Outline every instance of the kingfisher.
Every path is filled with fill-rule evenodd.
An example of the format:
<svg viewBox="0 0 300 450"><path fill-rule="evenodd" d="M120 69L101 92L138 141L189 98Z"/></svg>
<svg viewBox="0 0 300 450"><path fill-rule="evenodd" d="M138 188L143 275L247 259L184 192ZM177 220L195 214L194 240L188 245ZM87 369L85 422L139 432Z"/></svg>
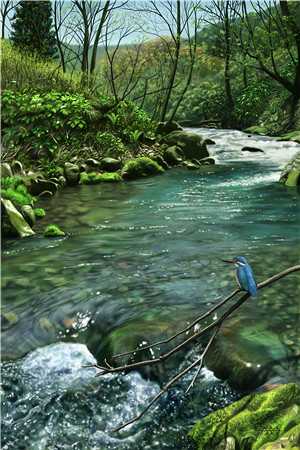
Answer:
<svg viewBox="0 0 300 450"><path fill-rule="evenodd" d="M236 276L237 282L241 290L248 292L252 296L257 296L257 286L252 269L250 265L247 261L245 257L241 256L237 256L231 260L221 260L224 262L234 264L236 268Z"/></svg>

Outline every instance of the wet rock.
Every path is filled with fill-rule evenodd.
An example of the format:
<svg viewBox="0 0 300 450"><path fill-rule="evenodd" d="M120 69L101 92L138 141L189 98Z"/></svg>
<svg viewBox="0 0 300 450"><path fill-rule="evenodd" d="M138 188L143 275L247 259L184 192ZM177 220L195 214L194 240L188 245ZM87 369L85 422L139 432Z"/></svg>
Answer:
<svg viewBox="0 0 300 450"><path fill-rule="evenodd" d="M194 428L190 434L196 445L197 449L202 450L214 450L224 443L224 437L229 436L234 436L236 448L240 449L267 450L275 449L280 447L273 446L280 441L288 444L288 448L292 449L294 445L299 445L300 401L300 387L295 384L292 383L280 386L268 392L261 394L251 394L234 403L207 416L195 424Z"/></svg>
<svg viewBox="0 0 300 450"><path fill-rule="evenodd" d="M193 132L183 131L173 131L165 136L162 140L162 143L165 143L171 146L175 145L180 147L182 149L183 153L185 159L201 159L209 156L206 145L202 137L198 134Z"/></svg>
<svg viewBox="0 0 300 450"><path fill-rule="evenodd" d="M6 177L12 177L13 175L10 165L7 163L2 163L1 166L1 177L5 178Z"/></svg>
<svg viewBox="0 0 300 450"><path fill-rule="evenodd" d="M31 227L35 224L36 220L35 213L33 209L30 205L24 205L22 206L21 207L21 212L23 216L27 222Z"/></svg>
<svg viewBox="0 0 300 450"><path fill-rule="evenodd" d="M68 184L73 185L77 184L79 181L80 173L79 166L76 164L66 162L64 168L64 174Z"/></svg>
<svg viewBox="0 0 300 450"><path fill-rule="evenodd" d="M215 141L209 138L207 138L204 140L204 144L209 145L215 145L216 143Z"/></svg>
<svg viewBox="0 0 300 450"><path fill-rule="evenodd" d="M171 166L173 166L178 165L182 163L182 156L181 158L182 153L180 148L175 145L174 146L168 147L164 152L163 156L165 161Z"/></svg>
<svg viewBox="0 0 300 450"><path fill-rule="evenodd" d="M1 326L2 330L8 329L11 326L17 323L18 322L18 318L17 314L11 311L10 312L6 312L2 311L1 316Z"/></svg>
<svg viewBox="0 0 300 450"><path fill-rule="evenodd" d="M211 165L215 164L215 159L211 157L205 157L207 158L203 158L198 162L202 165Z"/></svg>
<svg viewBox="0 0 300 450"><path fill-rule="evenodd" d="M55 182L48 180L41 179L37 179L32 181L28 191L35 196L39 196L42 192L47 191L51 192L52 195L56 193L57 191L57 185Z"/></svg>
<svg viewBox="0 0 300 450"><path fill-rule="evenodd" d="M57 225L51 224L47 226L44 232L44 236L47 237L54 237L65 236L65 234Z"/></svg>
<svg viewBox="0 0 300 450"><path fill-rule="evenodd" d="M94 168L100 168L100 161L92 158L87 158L89 159L85 160L85 164L89 167Z"/></svg>
<svg viewBox="0 0 300 450"><path fill-rule="evenodd" d="M104 182L117 182L122 181L122 177L118 173L112 172L100 173L92 172L88 173L84 172L80 174L80 184L96 184Z"/></svg>
<svg viewBox="0 0 300 450"><path fill-rule="evenodd" d="M183 130L183 129L177 122L173 121L168 121L170 122L159 122L157 126L156 133L159 134L168 134L171 132L179 130Z"/></svg>
<svg viewBox="0 0 300 450"><path fill-rule="evenodd" d="M147 157L139 157L139 158L128 160L125 164L122 171L122 175L124 179L134 179L163 173L164 170L158 163Z"/></svg>
<svg viewBox="0 0 300 450"><path fill-rule="evenodd" d="M40 193L39 196L40 197L42 197L49 198L53 196L53 193L49 191L44 191Z"/></svg>
<svg viewBox="0 0 300 450"><path fill-rule="evenodd" d="M298 143L300 143L300 130L295 130L277 138L278 141L294 141Z"/></svg>
<svg viewBox="0 0 300 450"><path fill-rule="evenodd" d="M79 166L80 173L85 172L89 171L87 170L89 169L87 164L80 164L80 168Z"/></svg>
<svg viewBox="0 0 300 450"><path fill-rule="evenodd" d="M39 319L39 325L42 330L47 332L48 333L53 333L55 332L55 328L53 324L52 324L48 318L43 317Z"/></svg>
<svg viewBox="0 0 300 450"><path fill-rule="evenodd" d="M199 167L200 165L190 161L184 161L183 164L188 170L195 170L199 169Z"/></svg>
<svg viewBox="0 0 300 450"><path fill-rule="evenodd" d="M233 319L224 324L206 357L206 364L208 368L214 372L215 376L223 380L227 380L231 387L241 390L249 390L254 389L262 384L273 375L276 374L276 365L272 363L286 356L286 352L285 347L276 334L265 329L263 324L251 324L246 320L241 320L238 322Z"/></svg>
<svg viewBox="0 0 300 450"><path fill-rule="evenodd" d="M26 175L21 162L17 160L14 160L11 165L12 170L15 175L17 174L18 175L24 176Z"/></svg>
<svg viewBox="0 0 300 450"><path fill-rule="evenodd" d="M114 172L120 169L122 165L121 161L117 159L108 157L102 159L100 165L101 169L102 169L108 172Z"/></svg>
<svg viewBox="0 0 300 450"><path fill-rule="evenodd" d="M155 154L150 156L152 160L156 162L164 169L169 169L170 167L170 166L164 159L160 154Z"/></svg>
<svg viewBox="0 0 300 450"><path fill-rule="evenodd" d="M67 182L66 178L62 175L60 177L59 175L58 181L61 187L64 187L67 183Z"/></svg>
<svg viewBox="0 0 300 450"><path fill-rule="evenodd" d="M246 146L242 148L241 151L246 152L258 153L257 152L263 153L265 152L261 149L254 147L253 147Z"/></svg>
<svg viewBox="0 0 300 450"><path fill-rule="evenodd" d="M294 157L284 168L281 174L279 182L283 184L288 187L292 187L299 186L300 184L300 152L298 152Z"/></svg>
<svg viewBox="0 0 300 450"><path fill-rule="evenodd" d="M5 211L5 213L12 227L17 233L21 238L30 236L35 234L20 212L19 212L10 200L1 198L1 203Z"/></svg>

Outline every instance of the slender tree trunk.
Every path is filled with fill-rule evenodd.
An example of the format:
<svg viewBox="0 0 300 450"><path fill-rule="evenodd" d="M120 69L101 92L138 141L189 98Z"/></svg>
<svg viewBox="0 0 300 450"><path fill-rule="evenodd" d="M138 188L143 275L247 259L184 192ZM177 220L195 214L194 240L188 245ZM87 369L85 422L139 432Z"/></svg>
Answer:
<svg viewBox="0 0 300 450"><path fill-rule="evenodd" d="M224 74L224 82L226 101L226 108L224 122L224 126L232 126L233 124L234 102L231 89L230 66L231 52L230 31L229 14L228 10L229 6L229 2L225 2L224 21L225 43L225 51Z"/></svg>
<svg viewBox="0 0 300 450"><path fill-rule="evenodd" d="M180 0L177 0L176 5L176 9L177 17L176 15L177 29L176 35L175 50L174 61L171 74L169 80L165 98L162 109L161 114L160 120L163 121L165 120L168 109L168 106L170 101L171 95L175 80L178 64L180 50L181 42L181 7Z"/></svg>
<svg viewBox="0 0 300 450"><path fill-rule="evenodd" d="M103 10L100 22L96 33L92 51L92 54L90 66L90 73L91 75L94 71L96 66L97 53L99 42L99 40L101 36L102 30L108 15L109 11L110 0L107 0L103 9Z"/></svg>

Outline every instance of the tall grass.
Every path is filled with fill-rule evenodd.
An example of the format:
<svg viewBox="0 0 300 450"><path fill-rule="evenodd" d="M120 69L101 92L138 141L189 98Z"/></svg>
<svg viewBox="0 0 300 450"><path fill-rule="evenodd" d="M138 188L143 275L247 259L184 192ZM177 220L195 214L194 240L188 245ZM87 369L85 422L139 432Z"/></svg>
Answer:
<svg viewBox="0 0 300 450"><path fill-rule="evenodd" d="M69 73L63 73L58 64L54 61L49 61L41 60L36 56L29 54L17 49L9 41L1 39L1 86L2 90L8 89L15 90L32 89L36 91L47 91L54 90L58 91L79 92L83 91L81 76L79 72Z"/></svg>

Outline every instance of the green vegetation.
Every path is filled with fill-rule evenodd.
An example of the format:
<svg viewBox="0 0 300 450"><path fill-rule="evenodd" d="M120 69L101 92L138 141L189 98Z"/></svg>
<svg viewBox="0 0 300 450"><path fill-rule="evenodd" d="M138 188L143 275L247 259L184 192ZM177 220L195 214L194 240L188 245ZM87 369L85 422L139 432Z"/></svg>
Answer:
<svg viewBox="0 0 300 450"><path fill-rule="evenodd" d="M45 217L46 213L44 209L42 208L35 208L34 211L35 217L38 219Z"/></svg>
<svg viewBox="0 0 300 450"><path fill-rule="evenodd" d="M117 182L122 180L122 178L119 174L115 172L111 172L99 173L93 172L87 173L83 172L80 176L80 183L83 184L95 184L105 182Z"/></svg>
<svg viewBox="0 0 300 450"><path fill-rule="evenodd" d="M147 157L141 157L127 161L123 168L122 174L124 178L129 179L133 179L153 175L159 174L164 172L164 170L158 163Z"/></svg>
<svg viewBox="0 0 300 450"><path fill-rule="evenodd" d="M19 205L32 205L37 200L29 194L27 188L23 183L22 177L15 176L13 177L1 178L1 197L11 200L14 204Z"/></svg>
<svg viewBox="0 0 300 450"><path fill-rule="evenodd" d="M65 234L58 226L54 224L51 224L47 226L44 232L44 236L47 237L58 237L65 236Z"/></svg>
<svg viewBox="0 0 300 450"><path fill-rule="evenodd" d="M217 448L219 444L225 441L226 437L231 437L240 450L245 450L249 449L256 450L261 449L263 445L277 440L283 437L288 437L288 442L291 448L300 444L300 431L299 427L300 415L300 388L295 384L289 384L280 386L273 390L262 394L250 395L231 405L223 409L217 411L207 416L196 424L191 432L191 436L196 443L199 450L213 450Z"/></svg>

